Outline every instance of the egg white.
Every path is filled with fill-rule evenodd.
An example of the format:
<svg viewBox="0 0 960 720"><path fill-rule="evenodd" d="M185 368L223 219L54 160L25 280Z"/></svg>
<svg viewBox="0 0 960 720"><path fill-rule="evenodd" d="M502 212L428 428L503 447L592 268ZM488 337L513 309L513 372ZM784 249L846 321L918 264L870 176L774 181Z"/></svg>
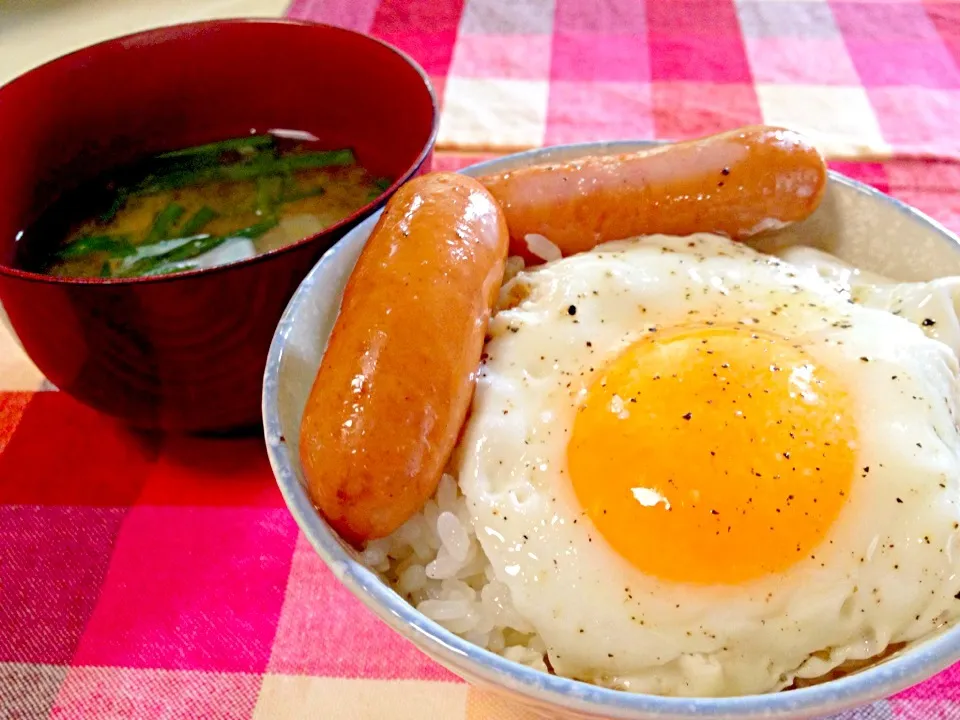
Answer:
<svg viewBox="0 0 960 720"><path fill-rule="evenodd" d="M956 311L960 303L960 277L945 277L926 282L898 282L882 276L855 268L824 252L810 247L798 246L787 248L776 254L782 259L802 269L815 271L822 277L846 289L857 304L887 311L907 319L923 328L925 334L946 344L956 355L960 356L960 320Z"/></svg>
<svg viewBox="0 0 960 720"><path fill-rule="evenodd" d="M799 268L717 236L699 235L685 238L658 236L607 244L588 252L522 272L503 288L503 307L493 319L470 418L457 453L458 475L479 540L497 578L509 587L513 604L547 644L549 661L558 674L632 691L685 696L723 696L776 691L801 678L818 677L846 661L873 657L892 644L921 638L959 615L956 534L960 523L960 437L955 424L959 363L950 348L907 320L885 311L850 304L850 285L825 279L815 267ZM566 475L566 450L576 409L594 373L627 346L655 329L706 321L749 324L792 339L842 379L853 400L859 436L858 466L871 468L856 480L841 515L817 551L783 573L732 586L694 586L647 577L616 554L581 511Z"/></svg>

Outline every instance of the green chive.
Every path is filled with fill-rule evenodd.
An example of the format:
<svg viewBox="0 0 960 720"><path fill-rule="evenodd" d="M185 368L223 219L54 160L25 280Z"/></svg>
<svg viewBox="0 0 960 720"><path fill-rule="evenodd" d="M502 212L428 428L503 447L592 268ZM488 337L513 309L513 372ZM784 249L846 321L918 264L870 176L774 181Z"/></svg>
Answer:
<svg viewBox="0 0 960 720"><path fill-rule="evenodd" d="M136 253L135 247L130 242L128 236L92 235L85 235L80 237L61 248L57 254L62 259L66 259L78 257L96 252L105 252L117 257L125 257Z"/></svg>
<svg viewBox="0 0 960 720"><path fill-rule="evenodd" d="M217 247L225 242L227 238L218 236L202 236L162 256L166 262L173 262L191 259L210 251Z"/></svg>
<svg viewBox="0 0 960 720"><path fill-rule="evenodd" d="M168 172L156 172L148 175L134 188L134 192L141 194L152 194L210 182L239 181L250 180L262 176L286 174L298 171L355 164L355 158L351 149L333 151L298 154L276 157L266 154L258 154L250 160L228 165L205 166L196 168L176 168Z"/></svg>
<svg viewBox="0 0 960 720"><path fill-rule="evenodd" d="M284 183L284 178L280 176L261 176L256 178L256 210L258 214L266 216L274 214L280 198L282 194L282 187Z"/></svg>
<svg viewBox="0 0 960 720"><path fill-rule="evenodd" d="M218 165L195 168L176 168L166 172L157 172L149 174L135 186L134 191L139 194L153 194L213 182L249 180L273 170L272 158L262 159L258 157L254 161L224 166Z"/></svg>
<svg viewBox="0 0 960 720"><path fill-rule="evenodd" d="M393 183L392 179L385 177L380 178L373 179L373 183L381 192L387 190Z"/></svg>
<svg viewBox="0 0 960 720"><path fill-rule="evenodd" d="M272 148L274 144L274 136L265 134L224 140L160 154L156 157L162 160L166 159L189 158L211 155L217 156L226 152L235 151L239 152Z"/></svg>
<svg viewBox="0 0 960 720"><path fill-rule="evenodd" d="M236 238L240 237L252 240L258 238L279 224L279 220L275 217L269 217L258 223L232 232L226 233L225 238Z"/></svg>
<svg viewBox="0 0 960 720"><path fill-rule="evenodd" d="M218 217L218 213L208 206L202 206L196 213L186 220L177 233L183 237L189 237L200 233L206 225L214 219Z"/></svg>
<svg viewBox="0 0 960 720"><path fill-rule="evenodd" d="M351 149L338 150L287 155L279 158L278 162L283 164L290 170L302 170L336 166L346 166L356 164L356 159Z"/></svg>
<svg viewBox="0 0 960 720"><path fill-rule="evenodd" d="M130 263L138 261L142 259L163 255L188 243L202 237L208 237L209 233L201 233L196 235L187 237L170 239L150 244L142 244L136 247L136 254L126 259L124 263Z"/></svg>
<svg viewBox="0 0 960 720"><path fill-rule="evenodd" d="M143 257L123 268L117 275L123 277L141 276L152 272L161 266L194 258L211 250L226 241L225 237L202 234L192 238L177 239L175 247L169 251L153 255Z"/></svg>
<svg viewBox="0 0 960 720"><path fill-rule="evenodd" d="M111 267L110 263L106 261L102 263L100 270L100 274L99 272L101 278L109 278L112 274Z"/></svg>
<svg viewBox="0 0 960 720"><path fill-rule="evenodd" d="M172 202L157 214L153 224L144 241L144 244L154 243L163 240L168 239L174 227L186 210L176 202Z"/></svg>

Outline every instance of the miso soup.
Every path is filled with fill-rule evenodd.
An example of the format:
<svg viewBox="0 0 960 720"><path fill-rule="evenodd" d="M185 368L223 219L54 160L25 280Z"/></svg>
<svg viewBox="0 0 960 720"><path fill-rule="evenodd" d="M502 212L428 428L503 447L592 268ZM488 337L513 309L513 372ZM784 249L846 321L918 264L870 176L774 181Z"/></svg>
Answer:
<svg viewBox="0 0 960 720"><path fill-rule="evenodd" d="M58 276L120 278L172 274L236 262L302 240L342 220L376 198L392 183L389 178L374 178L357 161L352 150L318 150L307 133L278 131L269 134L252 135L161 154L101 177L59 200L31 227L26 229L18 244L18 263L27 270Z"/></svg>

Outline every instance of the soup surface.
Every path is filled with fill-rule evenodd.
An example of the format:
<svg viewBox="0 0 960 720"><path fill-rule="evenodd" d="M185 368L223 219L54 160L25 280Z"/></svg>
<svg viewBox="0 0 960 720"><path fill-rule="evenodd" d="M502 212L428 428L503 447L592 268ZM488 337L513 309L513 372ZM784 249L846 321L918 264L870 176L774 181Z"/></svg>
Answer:
<svg viewBox="0 0 960 720"><path fill-rule="evenodd" d="M316 137L297 131L275 131L268 134L246 136L161 154L99 178L60 199L23 233L18 244L18 264L25 269L57 276L119 278L173 274L235 262L288 245L317 233L347 217L380 195L392 180L372 177L357 161L351 150L317 150Z"/></svg>

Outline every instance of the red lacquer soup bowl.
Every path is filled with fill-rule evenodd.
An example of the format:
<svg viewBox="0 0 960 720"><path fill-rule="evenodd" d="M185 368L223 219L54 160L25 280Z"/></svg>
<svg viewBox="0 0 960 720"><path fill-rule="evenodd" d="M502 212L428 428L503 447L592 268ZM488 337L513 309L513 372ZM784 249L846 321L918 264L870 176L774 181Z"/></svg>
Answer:
<svg viewBox="0 0 960 720"><path fill-rule="evenodd" d="M315 262L351 228L383 204L396 187L426 166L438 126L434 94L422 70L398 50L364 35L324 25L279 21L234 20L196 23L149 31L95 45L34 69L0 89L0 131L5 148L0 171L0 298L15 332L31 359L53 384L91 406L140 427L187 431L225 430L257 423L264 365L272 334L292 293ZM289 128L311 132L328 148L351 147L370 173L397 179L380 197L335 226L293 245L231 265L175 275L117 280L55 278L19 270L15 263L19 235L59 196L106 170L146 155L275 128Z"/></svg>

